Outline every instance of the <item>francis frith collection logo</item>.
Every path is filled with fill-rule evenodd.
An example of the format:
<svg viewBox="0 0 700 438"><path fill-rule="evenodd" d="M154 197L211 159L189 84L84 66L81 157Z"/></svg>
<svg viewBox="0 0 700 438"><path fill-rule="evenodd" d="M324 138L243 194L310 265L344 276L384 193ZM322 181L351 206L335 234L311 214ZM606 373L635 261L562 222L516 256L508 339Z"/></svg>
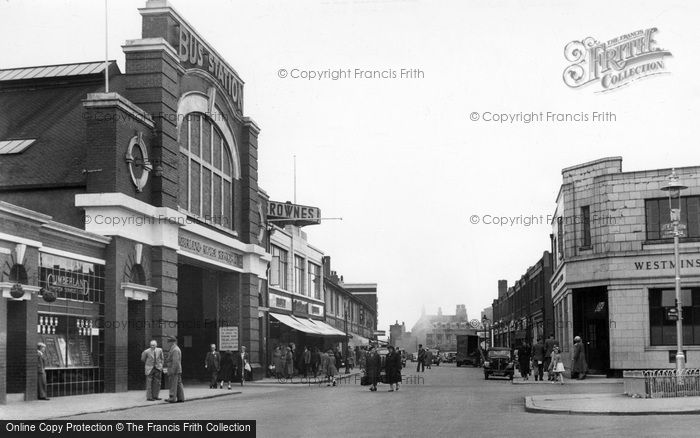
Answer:
<svg viewBox="0 0 700 438"><path fill-rule="evenodd" d="M572 88L578 88L593 84L599 84L601 89L596 92L607 92L627 85L636 80L654 75L668 73L664 57L672 56L670 51L658 47L655 37L658 28L649 28L622 35L604 42L598 41L591 37L586 38L580 41L572 41L565 46L565 57L571 64L564 70L563 79L566 85Z"/></svg>

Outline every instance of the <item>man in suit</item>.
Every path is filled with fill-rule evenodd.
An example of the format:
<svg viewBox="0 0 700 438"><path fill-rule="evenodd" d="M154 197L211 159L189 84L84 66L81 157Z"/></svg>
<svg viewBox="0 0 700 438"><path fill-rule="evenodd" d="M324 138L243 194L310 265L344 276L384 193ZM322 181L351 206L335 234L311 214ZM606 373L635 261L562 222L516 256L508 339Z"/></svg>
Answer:
<svg viewBox="0 0 700 438"><path fill-rule="evenodd" d="M239 351L235 355L235 364L236 368L235 371L237 376L240 376L241 380L240 382L242 387L244 384L246 371L250 372L251 371L249 363L249 356L247 352L245 346L241 346Z"/></svg>
<svg viewBox="0 0 700 438"><path fill-rule="evenodd" d="M417 367L416 372L425 372L426 352L423 348L422 344L419 344L419 347L417 357Z"/></svg>
<svg viewBox="0 0 700 438"><path fill-rule="evenodd" d="M217 379L218 373L220 369L220 354L216 351L216 347L215 343L210 345L210 350L207 354L205 360L205 367L210 375L210 384L209 388L216 388L217 384ZM222 384L223 387L223 381Z"/></svg>
<svg viewBox="0 0 700 438"><path fill-rule="evenodd" d="M167 341L171 344L166 364L167 368L167 374L169 375L170 387L169 398L168 403L185 402L184 389L182 382L182 368L181 364L182 354L180 349L177 344L177 338L170 336Z"/></svg>
<svg viewBox="0 0 700 438"><path fill-rule="evenodd" d="M164 361L163 353L162 349L157 347L157 342L154 340L150 340L150 347L142 352L141 359L145 364L146 386L146 396L148 401L160 400L159 394Z"/></svg>
<svg viewBox="0 0 700 438"><path fill-rule="evenodd" d="M38 400L49 400L47 397L47 384L46 373L45 369L46 365L45 353L46 345L40 342L37 345L37 351L38 365L37 369L38 385Z"/></svg>

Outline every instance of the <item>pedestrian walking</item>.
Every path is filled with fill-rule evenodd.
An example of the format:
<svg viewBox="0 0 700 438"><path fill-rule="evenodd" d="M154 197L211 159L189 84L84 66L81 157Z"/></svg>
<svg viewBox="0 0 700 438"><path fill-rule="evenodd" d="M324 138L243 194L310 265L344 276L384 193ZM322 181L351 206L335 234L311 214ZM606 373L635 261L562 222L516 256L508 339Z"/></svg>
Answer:
<svg viewBox="0 0 700 438"><path fill-rule="evenodd" d="M571 379L583 380L585 377L588 370L588 366L586 361L584 347L581 337L577 336L574 338L573 357L573 361L571 371Z"/></svg>
<svg viewBox="0 0 700 438"><path fill-rule="evenodd" d="M554 346L559 346L558 342L555 338L553 333L550 334L544 345L545 347L545 352L544 369L551 370L551 356ZM554 376L548 372L548 380L550 381L554 380Z"/></svg>
<svg viewBox="0 0 700 438"><path fill-rule="evenodd" d="M281 347L278 345L274 348L272 356L275 372L275 377L279 378L279 377L284 375L284 356Z"/></svg>
<svg viewBox="0 0 700 438"><path fill-rule="evenodd" d="M146 381L146 399L149 401L160 400L159 394L164 363L164 357L162 349L157 347L157 342L151 339L149 348L143 351L141 357L141 361L144 362Z"/></svg>
<svg viewBox="0 0 700 438"><path fill-rule="evenodd" d="M366 357L365 371L370 387L370 391L377 391L377 384L379 380L381 367L381 359L376 350L374 346L370 346L369 351Z"/></svg>
<svg viewBox="0 0 700 438"><path fill-rule="evenodd" d="M311 354L311 368L314 378L318 377L319 373L319 369L321 364L321 354L318 347L313 347Z"/></svg>
<svg viewBox="0 0 700 438"><path fill-rule="evenodd" d="M231 390L231 383L234 377L234 368L235 366L233 358L233 353L230 351L225 351L220 353L221 358L220 361L220 370L218 374L218 378L220 381L220 388L224 389L223 388L224 382L227 382L227 386L228 390Z"/></svg>
<svg viewBox="0 0 700 438"><path fill-rule="evenodd" d="M252 372L252 368L249 362L249 356L247 352L245 346L241 346L239 351L234 356L234 366L235 376L240 378L240 385L243 386L246 378L246 373Z"/></svg>
<svg viewBox="0 0 700 438"><path fill-rule="evenodd" d="M204 366L208 373L210 378L210 383L209 388L216 389L217 385L217 376L219 372L220 368L220 353L216 349L216 345L211 343L210 349L207 353Z"/></svg>
<svg viewBox="0 0 700 438"><path fill-rule="evenodd" d="M171 346L169 352L166 362L167 373L169 377L170 389L168 403L185 402L184 389L182 379L182 367L181 363L182 359L182 354L175 337L171 336L167 338Z"/></svg>
<svg viewBox="0 0 700 438"><path fill-rule="evenodd" d="M542 381L543 379L544 362L545 354L545 348L542 342L542 338L538 337L536 344L532 348L532 356L533 372L535 381Z"/></svg>
<svg viewBox="0 0 700 438"><path fill-rule="evenodd" d="M308 376L309 371L311 371L311 352L308 347L309 346L305 346L302 355L302 372L304 377Z"/></svg>
<svg viewBox="0 0 700 438"><path fill-rule="evenodd" d="M47 396L47 381L45 367L46 369L46 364L45 353L46 345L40 341L37 345L37 367L38 387L37 385L38 399L41 400L50 400Z"/></svg>
<svg viewBox="0 0 700 438"><path fill-rule="evenodd" d="M330 348L327 353L327 358L325 367L326 373L326 377L328 380L327 386L336 386L336 377L337 372L336 363L336 359L334 351Z"/></svg>
<svg viewBox="0 0 700 438"><path fill-rule="evenodd" d="M401 358L400 353L396 352L395 348L389 344L388 348L389 352L385 360L385 372L387 381L390 385L389 392L398 391L401 380Z"/></svg>
<svg viewBox="0 0 700 438"><path fill-rule="evenodd" d="M527 341L524 341L518 349L518 359L521 376L525 380L529 379L530 370L531 350Z"/></svg>
<svg viewBox="0 0 700 438"><path fill-rule="evenodd" d="M284 374L285 378L290 378L294 375L293 354L293 349L291 343L287 348L284 360Z"/></svg>
<svg viewBox="0 0 700 438"><path fill-rule="evenodd" d="M419 344L419 348L417 356L417 365L416 372L425 372L425 363L426 353L424 349L423 348L422 344Z"/></svg>
<svg viewBox="0 0 700 438"><path fill-rule="evenodd" d="M563 376L565 369L561 356L559 346L554 346L551 356L550 368L549 372L553 377L552 383L559 382L560 384L564 384L564 380Z"/></svg>
<svg viewBox="0 0 700 438"><path fill-rule="evenodd" d="M433 360L433 354L431 350L430 349L426 349L425 352L425 366L429 369L431 369L431 367Z"/></svg>

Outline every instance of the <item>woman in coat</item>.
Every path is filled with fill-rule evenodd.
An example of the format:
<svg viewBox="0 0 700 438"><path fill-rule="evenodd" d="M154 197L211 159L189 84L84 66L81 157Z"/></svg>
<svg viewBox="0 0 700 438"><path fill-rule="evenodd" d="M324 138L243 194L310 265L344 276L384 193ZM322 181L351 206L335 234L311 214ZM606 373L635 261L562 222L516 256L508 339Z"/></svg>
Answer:
<svg viewBox="0 0 700 438"><path fill-rule="evenodd" d="M284 362L282 353L281 349L278 344L273 351L273 362L275 369L275 377L279 378L279 377L284 375Z"/></svg>
<svg viewBox="0 0 700 438"><path fill-rule="evenodd" d="M528 343L525 341L518 349L518 355L519 369L523 380L528 380L530 372L530 362L531 350Z"/></svg>
<svg viewBox="0 0 700 438"><path fill-rule="evenodd" d="M571 377L580 380L584 379L587 372L588 371L584 348L581 338L577 335L574 339L574 343L573 360L571 372Z"/></svg>
<svg viewBox="0 0 700 438"><path fill-rule="evenodd" d="M286 378L290 378L293 376L294 372L293 354L291 346L287 346L287 351L285 355L284 368L284 375Z"/></svg>
<svg viewBox="0 0 700 438"><path fill-rule="evenodd" d="M233 353L229 351L223 351L221 353L220 370L218 374L218 377L220 381L220 387L223 388L224 381L228 382L228 389L231 390L231 381L233 380L234 370Z"/></svg>
<svg viewBox="0 0 700 438"><path fill-rule="evenodd" d="M327 353L328 357L326 367L326 375L328 379L327 386L336 386L336 380L335 375L337 374L336 361L335 356L333 350L329 349Z"/></svg>
<svg viewBox="0 0 700 438"><path fill-rule="evenodd" d="M387 381L390 385L389 392L393 392L395 387L399 391L399 385L401 381L401 358L400 353L396 352L393 346L389 345L388 348L389 352L385 360L385 369Z"/></svg>
<svg viewBox="0 0 700 438"><path fill-rule="evenodd" d="M366 357L365 371L370 385L370 391L377 391L377 385L380 376L381 360L380 356L378 355L374 346L369 346L369 352Z"/></svg>

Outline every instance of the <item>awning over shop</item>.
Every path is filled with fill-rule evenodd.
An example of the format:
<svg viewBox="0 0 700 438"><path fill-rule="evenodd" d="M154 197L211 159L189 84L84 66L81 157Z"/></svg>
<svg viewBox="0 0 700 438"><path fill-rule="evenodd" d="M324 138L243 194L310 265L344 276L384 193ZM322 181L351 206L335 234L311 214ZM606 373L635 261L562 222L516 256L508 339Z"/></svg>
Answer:
<svg viewBox="0 0 700 438"><path fill-rule="evenodd" d="M357 346L364 346L369 345L370 341L369 339L359 335L353 333L352 338L348 340L348 345L352 347Z"/></svg>
<svg viewBox="0 0 700 438"><path fill-rule="evenodd" d="M305 318L269 312L269 314L280 322L295 330L314 335L323 336L346 336L343 332L334 328L327 324L321 321L315 321Z"/></svg>
<svg viewBox="0 0 700 438"><path fill-rule="evenodd" d="M312 324L322 330L323 334L329 336L346 336L345 333L337 329L322 321L308 319L306 320Z"/></svg>

